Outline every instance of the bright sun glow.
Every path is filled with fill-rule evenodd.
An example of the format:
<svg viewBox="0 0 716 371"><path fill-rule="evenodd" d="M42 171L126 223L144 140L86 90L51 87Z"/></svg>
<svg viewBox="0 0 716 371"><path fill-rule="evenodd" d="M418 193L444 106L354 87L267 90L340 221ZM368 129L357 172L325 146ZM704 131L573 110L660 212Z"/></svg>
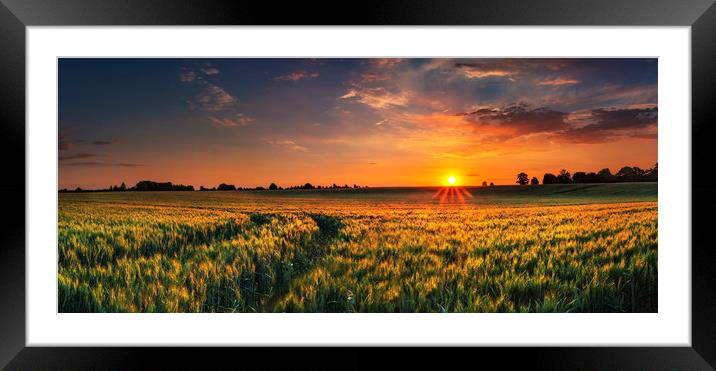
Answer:
<svg viewBox="0 0 716 371"><path fill-rule="evenodd" d="M452 185L456 184L456 177L452 176L449 176L447 180L448 184Z"/></svg>

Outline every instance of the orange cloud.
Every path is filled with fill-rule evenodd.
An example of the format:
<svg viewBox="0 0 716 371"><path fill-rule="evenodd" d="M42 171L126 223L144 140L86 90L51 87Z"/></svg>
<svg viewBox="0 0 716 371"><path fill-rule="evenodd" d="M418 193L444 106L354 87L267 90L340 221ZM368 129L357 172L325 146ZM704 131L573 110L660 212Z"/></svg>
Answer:
<svg viewBox="0 0 716 371"><path fill-rule="evenodd" d="M350 99L354 99L373 108L380 109L392 106L405 106L409 103L412 93L408 91L391 92L381 87L376 88L370 88L362 89L352 88L339 98L343 100Z"/></svg>
<svg viewBox="0 0 716 371"><path fill-rule="evenodd" d="M369 60L370 64L376 67L383 68L392 68L397 66L405 62L406 60L405 59L397 58L374 58Z"/></svg>
<svg viewBox="0 0 716 371"><path fill-rule="evenodd" d="M216 125L220 126L229 127L241 126L245 126L255 121L255 119L244 115L240 113L232 117L223 117L209 116L209 120Z"/></svg>
<svg viewBox="0 0 716 371"><path fill-rule="evenodd" d="M459 69L465 77L472 79L480 79L490 77L510 77L515 74L515 72L507 69L479 64L462 63L458 63L454 66Z"/></svg>
<svg viewBox="0 0 716 371"><path fill-rule="evenodd" d="M366 72L361 75L362 79L362 82L366 83L378 81L384 81L389 79L388 75L384 73L379 72L369 71L370 72Z"/></svg>
<svg viewBox="0 0 716 371"><path fill-rule="evenodd" d="M540 85L555 86L568 85L578 84L582 82L579 80L574 79L558 78L559 79L537 81L539 82L535 84Z"/></svg>
<svg viewBox="0 0 716 371"><path fill-rule="evenodd" d="M295 151L303 152L307 152L308 148L297 144L297 143L292 140L280 140L278 141L268 141L269 144L280 147Z"/></svg>
<svg viewBox="0 0 716 371"><path fill-rule="evenodd" d="M495 69L491 70L471 70L467 69L463 72L466 77L471 78L476 78L481 79L479 78L494 77L507 77L513 75L511 71Z"/></svg>

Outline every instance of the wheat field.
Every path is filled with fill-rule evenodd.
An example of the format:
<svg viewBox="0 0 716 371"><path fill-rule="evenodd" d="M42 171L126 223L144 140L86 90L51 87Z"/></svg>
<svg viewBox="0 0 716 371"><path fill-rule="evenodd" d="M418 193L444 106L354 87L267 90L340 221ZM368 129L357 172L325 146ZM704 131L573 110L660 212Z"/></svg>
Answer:
<svg viewBox="0 0 716 371"><path fill-rule="evenodd" d="M657 312L657 219L656 183L592 186L499 187L471 190L474 197L463 203L442 204L429 196L434 190L372 190L259 192L136 192L60 194L58 224L58 312Z"/></svg>

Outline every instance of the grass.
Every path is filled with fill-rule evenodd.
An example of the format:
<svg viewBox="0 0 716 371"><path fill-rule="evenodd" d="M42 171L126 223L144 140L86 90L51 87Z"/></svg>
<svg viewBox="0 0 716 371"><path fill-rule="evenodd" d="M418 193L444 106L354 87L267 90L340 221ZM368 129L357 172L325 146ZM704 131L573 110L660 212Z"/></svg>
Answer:
<svg viewBox="0 0 716 371"><path fill-rule="evenodd" d="M473 197L464 204L441 204L431 198L435 188L298 191L119 193L60 194L58 234L58 295L60 312L657 312L657 222L656 183L470 188Z"/></svg>

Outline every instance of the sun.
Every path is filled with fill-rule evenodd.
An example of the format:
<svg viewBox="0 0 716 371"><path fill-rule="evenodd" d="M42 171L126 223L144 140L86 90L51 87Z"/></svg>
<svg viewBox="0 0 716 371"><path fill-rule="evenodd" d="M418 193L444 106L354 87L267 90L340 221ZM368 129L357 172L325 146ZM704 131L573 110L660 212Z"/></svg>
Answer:
<svg viewBox="0 0 716 371"><path fill-rule="evenodd" d="M458 178L453 175L448 175L444 181L444 186L439 187L436 192L432 197L432 199L437 199L439 204L439 205L458 204L465 204L467 199L473 198L472 194L468 191L466 187L458 185Z"/></svg>

